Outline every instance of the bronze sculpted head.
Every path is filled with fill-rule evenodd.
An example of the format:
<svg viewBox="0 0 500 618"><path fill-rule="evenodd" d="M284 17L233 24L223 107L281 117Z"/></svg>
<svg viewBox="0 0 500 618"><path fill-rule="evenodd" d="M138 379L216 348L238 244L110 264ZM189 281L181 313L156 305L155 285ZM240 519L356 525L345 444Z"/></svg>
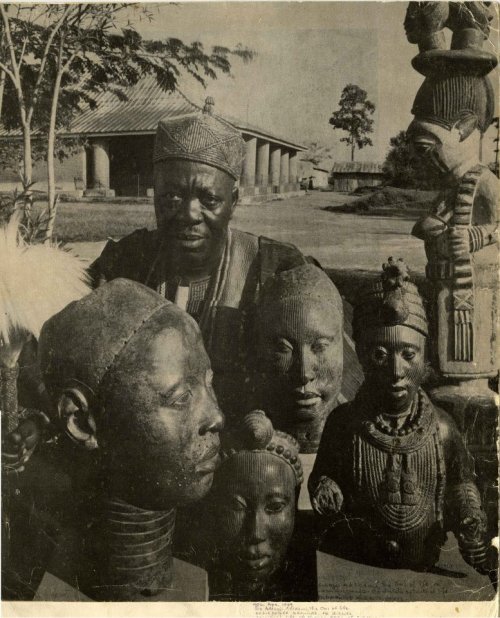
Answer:
<svg viewBox="0 0 500 618"><path fill-rule="evenodd" d="M302 470L298 452L298 444L291 436L275 430L264 412L256 410L246 415L238 428L225 437L223 444L222 463L215 476L213 489L210 495L214 520L218 560L215 570L228 574L229 585L235 596L242 600L251 600L283 566L284 560L294 527L297 491L302 481Z"/></svg>
<svg viewBox="0 0 500 618"><path fill-rule="evenodd" d="M278 274L268 280L260 296L257 323L257 337L259 369L263 375L261 403L276 427L293 435L299 442L302 452L315 452L327 416L336 405L341 386L343 365L343 308L341 298L335 286L324 272L316 266L308 264Z"/></svg>
<svg viewBox="0 0 500 618"><path fill-rule="evenodd" d="M44 325L40 339L40 362L45 382L66 432L77 442L87 447L101 449L110 494L138 507L155 510L173 506L200 498L209 490L219 451L219 433L223 421L211 385L211 370L198 327L191 317L146 287L121 279L106 284L80 301L70 305Z"/></svg>
<svg viewBox="0 0 500 618"><path fill-rule="evenodd" d="M377 401L387 413L397 414L406 411L412 403L419 387L426 376L425 348L428 329L425 311L421 298L415 285L410 282L406 265L402 260L394 261L391 257L384 267L381 280L367 293L361 297L355 308L353 326L357 352L364 370L366 386L377 394Z"/></svg>
<svg viewBox="0 0 500 618"><path fill-rule="evenodd" d="M159 122L155 143L154 164L155 209L158 229L163 242L170 267L187 272L204 271L215 263L220 256L227 231L228 224L238 200L237 182L240 176L243 156L243 141L238 131L230 124L212 114L210 105L202 112Z"/></svg>

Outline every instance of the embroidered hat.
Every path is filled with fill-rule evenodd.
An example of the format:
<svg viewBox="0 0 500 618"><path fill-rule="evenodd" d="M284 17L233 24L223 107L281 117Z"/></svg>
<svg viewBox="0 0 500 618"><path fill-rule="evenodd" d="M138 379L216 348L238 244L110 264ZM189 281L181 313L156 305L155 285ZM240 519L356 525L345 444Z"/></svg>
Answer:
<svg viewBox="0 0 500 618"><path fill-rule="evenodd" d="M303 472L299 454L299 444L293 437L286 433L274 429L271 421L262 410L255 410L245 415L238 426L231 431L222 435L222 449L221 453L222 465L240 452L265 453L280 458L292 468L296 481L296 487L303 482Z"/></svg>
<svg viewBox="0 0 500 618"><path fill-rule="evenodd" d="M428 332L428 327L426 314L422 299L416 286L410 282L407 266L402 259L395 261L391 257L383 267L381 280L372 285L368 292L362 295L354 307L353 322L353 337L357 341L364 332L373 328L403 325L414 329L426 336Z"/></svg>
<svg viewBox="0 0 500 618"><path fill-rule="evenodd" d="M166 160L177 159L199 162L215 167L224 171L236 180L240 179L244 152L244 142L239 132L233 125L219 117L212 114L213 99L208 97L203 111L174 118L168 118L159 122L156 134L153 157L154 163Z"/></svg>

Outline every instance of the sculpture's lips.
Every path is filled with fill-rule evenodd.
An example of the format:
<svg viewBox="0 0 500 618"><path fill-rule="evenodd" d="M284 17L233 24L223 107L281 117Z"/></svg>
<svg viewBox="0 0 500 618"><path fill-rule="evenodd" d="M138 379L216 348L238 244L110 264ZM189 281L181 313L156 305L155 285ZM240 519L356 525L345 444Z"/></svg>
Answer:
<svg viewBox="0 0 500 618"><path fill-rule="evenodd" d="M219 446L214 446L209 450L196 467L196 472L199 473L206 474L215 472L215 471L220 463Z"/></svg>
<svg viewBox="0 0 500 618"><path fill-rule="evenodd" d="M316 391L304 391L301 389L294 390L292 395L295 407L306 412L311 408L313 408L319 404L322 400L321 395Z"/></svg>
<svg viewBox="0 0 500 618"><path fill-rule="evenodd" d="M252 571L260 571L266 569L270 566L271 562L271 556L267 554L256 554L258 555L247 553L246 552L238 556L239 561L248 569Z"/></svg>
<svg viewBox="0 0 500 618"><path fill-rule="evenodd" d="M389 389L389 392L393 398L398 399L405 397L407 393L407 388L403 386L397 385L391 385Z"/></svg>

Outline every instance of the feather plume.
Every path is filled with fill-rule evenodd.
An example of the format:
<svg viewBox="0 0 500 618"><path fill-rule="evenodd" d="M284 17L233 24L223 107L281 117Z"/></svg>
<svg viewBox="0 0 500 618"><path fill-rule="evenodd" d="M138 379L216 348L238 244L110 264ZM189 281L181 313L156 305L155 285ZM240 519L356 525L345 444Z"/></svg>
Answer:
<svg viewBox="0 0 500 618"><path fill-rule="evenodd" d="M82 297L91 291L84 263L66 251L54 245L44 244L29 245L24 242L19 233L17 217L12 217L10 222L0 228L0 339L7 343L15 330L24 330L38 338L41 328L45 321L64 308L67 304Z"/></svg>

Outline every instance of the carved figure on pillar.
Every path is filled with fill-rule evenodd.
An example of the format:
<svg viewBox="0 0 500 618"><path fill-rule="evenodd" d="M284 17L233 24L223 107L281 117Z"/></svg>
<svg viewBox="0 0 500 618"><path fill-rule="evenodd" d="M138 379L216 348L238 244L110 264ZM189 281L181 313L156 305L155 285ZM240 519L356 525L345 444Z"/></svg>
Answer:
<svg viewBox="0 0 500 618"><path fill-rule="evenodd" d="M488 2L410 3L406 27L409 42L418 43L420 52L412 61L412 66L426 77L415 98L412 111L415 117L408 130L416 151L442 173L442 191L429 213L414 225L413 234L424 241L427 260L426 274L432 285L430 315L431 337L431 357L442 381L430 394L433 400L452 414L459 424L475 457L479 480L492 531L497 528L498 500L495 431L498 411L494 393L488 382L498 377L499 361L498 319L498 223L500 216L499 181L479 159L481 136L491 124L495 101L492 86L487 75L497 64L497 55L482 48L488 36L491 13ZM445 49L443 43L432 45L431 40L445 26L453 31L451 49Z"/></svg>
<svg viewBox="0 0 500 618"><path fill-rule="evenodd" d="M453 31L452 50L425 49L413 59L413 66L426 77L416 96L412 111L415 117L408 130L416 150L431 161L443 174L443 189L431 212L415 225L413 234L424 241L428 260L427 276L434 284L431 314L432 335L435 342L434 356L441 375L456 381L476 381L468 385L469 389L485 389L485 379L495 377L498 371L496 328L499 200L498 180L490 170L479 162L479 137L490 125L494 110L494 97L491 84L485 75L496 65L496 57L480 48L489 31L488 3L478 2L454 3L421 3L408 10L425 23L430 20L429 14L445 13L449 16L439 26L449 25ZM419 38L414 34L408 37L411 42L421 41L429 27L420 26Z"/></svg>
<svg viewBox="0 0 500 618"><path fill-rule="evenodd" d="M142 600L153 595L168 595L173 576L172 542L176 507L201 498L209 491L219 456L219 434L223 421L211 385L212 373L198 326L189 315L145 286L121 278L101 287L80 301L72 304L44 324L39 341L40 366L62 429L82 451L91 451L95 465L95 478L102 481L94 486L91 503L83 502L78 516L62 525L63 538L50 566L50 572L95 600ZM83 470L72 479L76 505L82 490L78 480Z"/></svg>
<svg viewBox="0 0 500 618"><path fill-rule="evenodd" d="M487 546L485 519L470 457L451 416L433 405L421 387L426 374L425 351L427 336L427 320L422 300L416 287L409 280L407 268L403 262L390 260L384 267L381 280L360 297L354 313L354 338L366 379L354 400L335 409L326 423L309 486L313 508L328 530L327 539L332 552L352 560L394 568L428 569L437 562L447 531L453 531L464 559L480 571L485 570Z"/></svg>

